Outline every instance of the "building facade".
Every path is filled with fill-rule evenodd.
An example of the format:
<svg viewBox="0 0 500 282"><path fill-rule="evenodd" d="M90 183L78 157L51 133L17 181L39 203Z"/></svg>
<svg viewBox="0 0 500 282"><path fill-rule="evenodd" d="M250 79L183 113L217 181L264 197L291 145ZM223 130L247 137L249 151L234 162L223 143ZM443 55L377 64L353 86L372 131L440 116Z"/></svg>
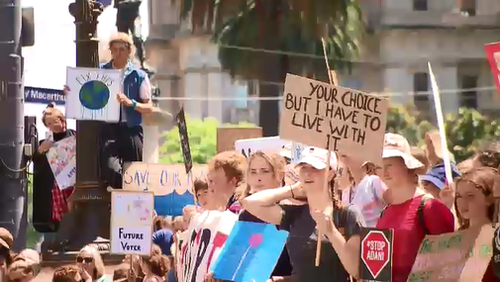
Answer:
<svg viewBox="0 0 500 282"><path fill-rule="evenodd" d="M500 0L360 0L368 30L361 57L350 74L339 74L341 85L371 92L389 92L393 103L412 104L433 118L433 105L428 76L427 62L431 62L442 96L443 112L453 113L463 106L475 108L484 113L495 114L500 108L498 96L483 48L483 44L500 40ZM255 82L237 81L222 70L218 58L218 46L210 42L210 35L192 35L187 21L180 21L177 4L181 1L165 1L149 0L149 35L147 43L149 62L157 71L155 78L162 94L161 107L174 112L182 105L191 116L196 118L213 117L222 122L250 121L258 124L258 103L244 98L258 96L258 89Z"/></svg>

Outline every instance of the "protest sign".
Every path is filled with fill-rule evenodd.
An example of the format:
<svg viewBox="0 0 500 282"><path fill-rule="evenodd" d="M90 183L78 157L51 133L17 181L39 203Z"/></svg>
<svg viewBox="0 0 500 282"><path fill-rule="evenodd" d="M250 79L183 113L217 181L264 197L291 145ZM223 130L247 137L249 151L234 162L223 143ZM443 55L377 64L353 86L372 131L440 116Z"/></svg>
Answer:
<svg viewBox="0 0 500 282"><path fill-rule="evenodd" d="M361 279L364 281L392 281L392 258L393 230L385 230L370 228L363 228L361 232L361 246L360 250L361 256L360 269Z"/></svg>
<svg viewBox="0 0 500 282"><path fill-rule="evenodd" d="M184 162L186 174L190 174L189 173L193 166L191 154L190 150L189 141L186 122L184 110L182 107L179 112L176 116L176 120L179 133L179 137L180 139Z"/></svg>
<svg viewBox="0 0 500 282"><path fill-rule="evenodd" d="M278 153L288 144L292 141L283 140L279 138L279 136L274 137L268 137L258 138L244 139L236 140L234 146L236 151L240 152L248 158L251 154L257 151L272 152Z"/></svg>
<svg viewBox="0 0 500 282"><path fill-rule="evenodd" d="M484 46L486 53L494 79L495 85L496 85L498 94L500 95L500 42L495 42L497 43L491 43Z"/></svg>
<svg viewBox="0 0 500 282"><path fill-rule="evenodd" d="M190 174L186 174L185 167L183 164L168 165L160 164L153 164L138 162L133 162L125 171L123 175L123 189L134 191L149 191L154 193L155 197L155 209L159 215L182 215L182 208L188 205L194 205L192 190L193 182L198 177L204 177L207 172L207 165L194 165Z"/></svg>
<svg viewBox="0 0 500 282"><path fill-rule="evenodd" d="M462 282L479 281L481 280L492 257L492 239L494 231L490 223L480 228L471 228L452 233L448 233L440 235L427 235L422 242L407 282L441 281L442 282Z"/></svg>
<svg viewBox="0 0 500 282"><path fill-rule="evenodd" d="M120 91L122 82L120 70L110 69L80 68L67 67L67 80L66 84L70 90L67 95L66 108L66 117L78 120L97 120L111 122L118 122L120 117L120 112L121 106L116 97Z"/></svg>
<svg viewBox="0 0 500 282"><path fill-rule="evenodd" d="M152 246L153 220L153 216L154 197L153 193L141 192L113 191L111 203L111 253L118 254L150 255Z"/></svg>
<svg viewBox="0 0 500 282"><path fill-rule="evenodd" d="M261 282L267 281L270 277L277 263L282 251L288 237L288 232L284 231L278 231L274 225L259 223L238 221L234 226L219 256L211 268L211 272L214 273L214 278L233 281L244 282L248 281Z"/></svg>
<svg viewBox="0 0 500 282"><path fill-rule="evenodd" d="M262 128L258 127L253 128L217 128L217 153L235 150L235 142L240 139L259 138L263 137Z"/></svg>
<svg viewBox="0 0 500 282"><path fill-rule="evenodd" d="M356 90L340 87L294 75L288 73L285 83L283 102L283 109L280 121L280 138L291 140L310 146L322 148L329 148L333 151L337 151L362 160L380 164L381 160L389 101L381 97L370 95Z"/></svg>
<svg viewBox="0 0 500 282"><path fill-rule="evenodd" d="M181 270L184 281L202 282L203 281L211 266L216 260L224 245L235 223L238 219L238 216L229 211L222 212L216 211L207 211L196 215L191 221L188 230L189 237L187 241L183 242L181 254Z"/></svg>
<svg viewBox="0 0 500 282"><path fill-rule="evenodd" d="M75 184L76 180L76 136L70 136L72 137L65 138L55 143L49 150L46 155L49 165L53 173L55 179L58 186L61 190L71 187Z"/></svg>

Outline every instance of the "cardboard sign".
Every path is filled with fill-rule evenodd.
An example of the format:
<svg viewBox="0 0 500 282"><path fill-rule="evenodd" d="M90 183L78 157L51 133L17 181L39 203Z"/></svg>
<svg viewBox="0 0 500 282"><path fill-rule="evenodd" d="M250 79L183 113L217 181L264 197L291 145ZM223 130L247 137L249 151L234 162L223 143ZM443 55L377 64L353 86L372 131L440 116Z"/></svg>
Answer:
<svg viewBox="0 0 500 282"><path fill-rule="evenodd" d="M387 99L377 96L370 95L353 89L344 88L294 75L288 74L286 78L284 91L283 106L280 122L280 138L291 140L310 146L325 148L347 154L352 157L365 161L370 161L376 164L381 164L382 151L389 103Z"/></svg>
<svg viewBox="0 0 500 282"><path fill-rule="evenodd" d="M230 151L235 150L235 142L241 139L260 138L263 136L262 129L262 128L258 127L254 128L217 128L217 154L226 151Z"/></svg>
<svg viewBox="0 0 500 282"><path fill-rule="evenodd" d="M189 141L186 122L184 110L182 107L179 112L176 116L176 120L179 133L179 135L185 168L186 174L190 174L189 173L193 166L191 154L190 150Z"/></svg>
<svg viewBox="0 0 500 282"><path fill-rule="evenodd" d="M361 277L363 281L392 281L392 274L393 230L387 230L368 228L363 228L361 232L361 246L360 251L361 255L360 270Z"/></svg>
<svg viewBox="0 0 500 282"><path fill-rule="evenodd" d="M195 216L191 221L187 231L189 236L187 241L182 242L181 249L181 277L183 277L184 281L203 282L205 277L211 266L216 260L224 245L235 223L238 219L238 216L229 211L222 212L216 211L206 211Z"/></svg>
<svg viewBox="0 0 500 282"><path fill-rule="evenodd" d="M66 84L70 90L67 95L66 108L66 117L78 120L97 120L109 122L119 122L121 106L116 98L118 93L121 92L122 78L121 70L111 69L77 68L67 67L67 77Z"/></svg>
<svg viewBox="0 0 500 282"><path fill-rule="evenodd" d="M481 281L481 280L492 257L492 239L494 231L490 223L479 229L470 229L439 235L427 235L422 242L411 272L407 282L441 281L440 282L459 282Z"/></svg>
<svg viewBox="0 0 500 282"><path fill-rule="evenodd" d="M500 95L500 42L495 42L497 43L491 43L484 46L486 53L494 79L495 85L496 85L498 94Z"/></svg>
<svg viewBox="0 0 500 282"><path fill-rule="evenodd" d="M174 216L182 215L182 209L188 205L194 205L194 198L192 192L194 179L205 176L207 172L207 165L194 165L191 171L188 175L183 164L168 165L160 164L151 164L139 162L135 162L125 169L123 176L123 190L136 191L149 191L154 193L155 197L155 209L158 215L167 216L167 215Z"/></svg>
<svg viewBox="0 0 500 282"><path fill-rule="evenodd" d="M153 221L154 201L154 197L153 193L139 192L113 191L111 197L111 244L111 253L125 255L129 254L136 255L150 255L152 246Z"/></svg>

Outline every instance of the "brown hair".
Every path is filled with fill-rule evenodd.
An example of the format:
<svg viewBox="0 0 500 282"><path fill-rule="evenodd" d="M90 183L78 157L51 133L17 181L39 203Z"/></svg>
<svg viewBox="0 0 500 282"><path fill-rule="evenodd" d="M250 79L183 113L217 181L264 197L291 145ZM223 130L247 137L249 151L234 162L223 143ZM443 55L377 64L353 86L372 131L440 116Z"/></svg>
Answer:
<svg viewBox="0 0 500 282"><path fill-rule="evenodd" d="M79 270L78 266L74 265L67 265L65 266L61 266L56 269L55 270L53 275L52 282L73 282L74 280L75 275L79 272Z"/></svg>
<svg viewBox="0 0 500 282"><path fill-rule="evenodd" d="M157 231L165 228L166 227L164 219L162 216L156 216L153 220L154 231Z"/></svg>
<svg viewBox="0 0 500 282"><path fill-rule="evenodd" d="M461 182L467 182L471 184L482 191L482 192L486 197L488 203L487 212L488 219L493 222L494 218L494 210L495 206L494 204L493 193L496 188L500 185L500 176L497 169L492 168L488 167L480 167L469 170L456 179L456 184L457 188ZM457 205L457 197L455 197L455 210L461 226L460 229L467 229L469 226L469 221L462 218L458 210Z"/></svg>
<svg viewBox="0 0 500 282"><path fill-rule="evenodd" d="M220 169L223 170L228 181L236 177L236 186L239 186L243 183L245 174L246 158L242 154L235 151L225 151L214 156L208 163L208 167L209 171Z"/></svg>
<svg viewBox="0 0 500 282"><path fill-rule="evenodd" d="M151 255L151 256L142 258L144 264L148 266L148 267L153 274L162 277L164 277L166 274L170 269L170 261L167 256L160 255L156 254Z"/></svg>
<svg viewBox="0 0 500 282"><path fill-rule="evenodd" d="M197 177L199 178L196 178L193 184L194 194L196 195L198 191L207 190L208 190L208 184L205 178Z"/></svg>
<svg viewBox="0 0 500 282"><path fill-rule="evenodd" d="M272 153L274 154L268 154L261 151L256 151L250 155L247 161L247 172L246 170L247 176L250 172L250 165L253 160L258 157L263 158L270 167L272 171L274 177L282 184L284 176L286 165L286 161L284 157L278 154ZM241 199L246 197L249 195L251 187L248 184L243 188L236 192L236 199Z"/></svg>
<svg viewBox="0 0 500 282"><path fill-rule="evenodd" d="M60 119L60 120L64 127L65 127L66 123L66 120L64 114L51 103L46 108L42 113L42 124L43 122L44 126L47 126L46 121L47 117L54 117Z"/></svg>
<svg viewBox="0 0 500 282"><path fill-rule="evenodd" d="M476 159L480 162L482 166L491 167L497 169L499 168L500 164L500 142L498 141L493 141L483 145L481 149L476 152L475 159Z"/></svg>
<svg viewBox="0 0 500 282"><path fill-rule="evenodd" d="M121 279L128 279L129 277L130 267L131 269L130 264L124 263L123 263L119 265L117 269L114 270L112 280L113 278L113 281Z"/></svg>
<svg viewBox="0 0 500 282"><path fill-rule="evenodd" d="M34 277L35 273L35 272L31 265L25 260L22 258L18 258L9 266L8 271L9 276L11 272L13 272L22 271L23 277L27 277L30 273L32 273Z"/></svg>
<svg viewBox="0 0 500 282"><path fill-rule="evenodd" d="M417 147L411 147L411 155L423 164L423 167L415 169L415 173L418 175L424 175L427 173L429 165L429 161L426 155L425 151Z"/></svg>

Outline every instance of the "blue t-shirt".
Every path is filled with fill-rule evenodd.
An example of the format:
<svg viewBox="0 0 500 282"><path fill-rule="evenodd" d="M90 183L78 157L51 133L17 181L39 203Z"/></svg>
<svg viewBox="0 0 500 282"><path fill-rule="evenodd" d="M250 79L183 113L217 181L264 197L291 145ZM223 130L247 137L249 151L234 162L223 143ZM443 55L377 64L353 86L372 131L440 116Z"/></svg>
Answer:
<svg viewBox="0 0 500 282"><path fill-rule="evenodd" d="M164 228L153 233L152 239L153 243L157 245L161 248L163 256L164 255L172 255L171 252L171 248L173 241L173 233L171 229L165 228Z"/></svg>

